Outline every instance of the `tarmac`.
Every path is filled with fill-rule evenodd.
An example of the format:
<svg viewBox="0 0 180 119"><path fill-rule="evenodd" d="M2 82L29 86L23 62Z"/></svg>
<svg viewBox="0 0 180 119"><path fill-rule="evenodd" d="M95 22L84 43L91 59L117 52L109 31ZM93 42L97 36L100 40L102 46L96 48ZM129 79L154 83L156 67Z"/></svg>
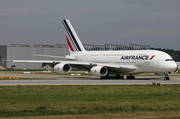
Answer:
<svg viewBox="0 0 180 119"><path fill-rule="evenodd" d="M0 85L135 85L143 85L155 83L166 84L180 84L180 75L176 75L170 76L169 75L170 79L169 81L165 81L163 76L136 76L136 79L108 79L102 80L98 77L94 76L79 76L75 75L71 76L67 75L60 75L42 74L24 74L14 73L4 72L0 72L0 76L2 77L3 76L8 77L6 76L15 77L19 77L22 79L15 79L11 80L7 79L1 79L0 81ZM27 80L28 78L32 78L32 80Z"/></svg>

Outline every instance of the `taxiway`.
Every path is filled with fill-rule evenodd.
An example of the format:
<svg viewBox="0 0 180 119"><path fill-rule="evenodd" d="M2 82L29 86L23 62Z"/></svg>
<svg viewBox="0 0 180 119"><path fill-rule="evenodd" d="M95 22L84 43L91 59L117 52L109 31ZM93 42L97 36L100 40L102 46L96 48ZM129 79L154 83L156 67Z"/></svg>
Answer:
<svg viewBox="0 0 180 119"><path fill-rule="evenodd" d="M163 80L163 77L159 76L136 76L136 79L131 80L127 79L114 80L110 79L102 80L95 76L74 76L60 75L42 74L22 74L12 73L0 72L0 76L14 76L21 77L21 80L0 80L0 85L124 85L143 84L150 84L154 83L169 84L180 84L180 75L172 76L169 77L172 78L168 81ZM23 80L23 79L32 78L32 80Z"/></svg>

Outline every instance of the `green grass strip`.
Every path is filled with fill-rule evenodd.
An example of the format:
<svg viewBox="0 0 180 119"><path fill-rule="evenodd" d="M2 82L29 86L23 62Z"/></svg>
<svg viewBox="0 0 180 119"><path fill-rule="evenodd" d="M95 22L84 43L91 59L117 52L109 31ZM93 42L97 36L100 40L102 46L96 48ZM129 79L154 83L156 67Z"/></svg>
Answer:
<svg viewBox="0 0 180 119"><path fill-rule="evenodd" d="M150 85L100 85L90 86L92 85L76 86L67 85L65 86L21 86L0 86L0 117L8 117L31 116L56 115L93 114L107 113L128 112L141 112L148 111L146 112L153 111L155 112L160 111L164 112L167 111L180 111L180 105L179 101L180 97L180 85L163 85L162 87L158 87Z"/></svg>

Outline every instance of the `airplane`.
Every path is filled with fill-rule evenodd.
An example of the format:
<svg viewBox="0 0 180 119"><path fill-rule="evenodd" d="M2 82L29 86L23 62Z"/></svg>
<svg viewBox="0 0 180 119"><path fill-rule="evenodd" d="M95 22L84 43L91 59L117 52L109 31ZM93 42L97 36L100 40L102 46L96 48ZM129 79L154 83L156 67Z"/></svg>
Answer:
<svg viewBox="0 0 180 119"><path fill-rule="evenodd" d="M50 57L62 59L59 61L60 60L55 61L33 60L11 60L14 62L25 62L42 63L42 66L49 65L53 67L54 67L54 71L58 73L67 73L71 71L72 67L76 68L80 68L87 69L92 75L99 76L101 80L102 79L124 79L123 75L127 75L127 79L135 79L135 78L134 74L147 73L153 73L157 75L164 76L164 80L169 80L169 74L171 73L175 73L179 70L177 65L173 60L171 56L164 52L155 50L130 50L108 51L86 51L78 36L75 31L73 27L68 19L64 19L62 22L64 29L67 42L69 48L70 54L64 57L58 56L47 55L39 54L35 54L35 56ZM114 73L114 76L110 76L113 75Z"/></svg>

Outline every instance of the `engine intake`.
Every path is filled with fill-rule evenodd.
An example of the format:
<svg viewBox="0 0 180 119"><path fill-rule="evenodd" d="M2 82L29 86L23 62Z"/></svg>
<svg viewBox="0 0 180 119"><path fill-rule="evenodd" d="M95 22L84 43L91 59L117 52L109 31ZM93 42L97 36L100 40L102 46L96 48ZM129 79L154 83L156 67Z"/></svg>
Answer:
<svg viewBox="0 0 180 119"><path fill-rule="evenodd" d="M93 67L92 67L90 71L91 73L92 74L96 76L106 76L108 73L108 69L106 67L102 66L95 66Z"/></svg>
<svg viewBox="0 0 180 119"><path fill-rule="evenodd" d="M61 63L54 66L54 71L58 73L68 73L71 69L70 65L69 64Z"/></svg>

